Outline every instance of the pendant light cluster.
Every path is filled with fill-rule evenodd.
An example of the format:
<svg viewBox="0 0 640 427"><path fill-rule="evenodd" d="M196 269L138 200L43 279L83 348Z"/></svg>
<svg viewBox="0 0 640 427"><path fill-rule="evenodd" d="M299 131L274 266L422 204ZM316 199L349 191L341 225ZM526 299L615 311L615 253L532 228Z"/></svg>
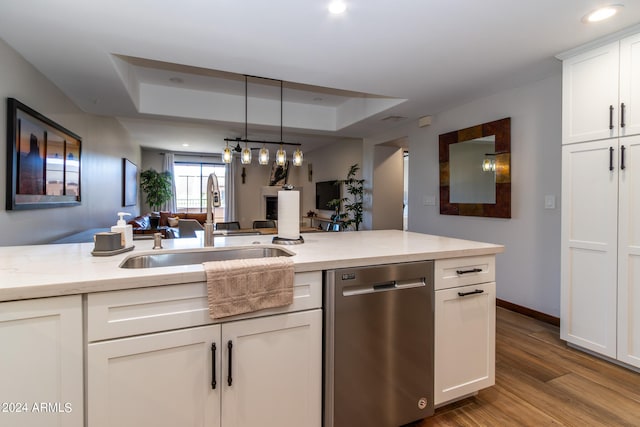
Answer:
<svg viewBox="0 0 640 427"><path fill-rule="evenodd" d="M280 79L280 141L276 142L253 140L248 139L248 133L247 129L248 125L248 76L245 74L245 132L244 139L236 138L235 139L225 138L226 145L222 154L222 159L224 163L231 163L233 156L233 151L239 152L242 164L250 164L252 160L252 153L248 143L263 143L258 155L258 163L266 166L269 162L269 152L265 144L278 144L279 148L276 153L275 160L277 165L282 166L286 164L287 157L284 149L284 145L297 146L293 154L292 161L294 166L301 166L303 161L303 154L298 143L289 143L283 141L283 81ZM233 150L229 147L229 141L235 141L237 144ZM240 149L240 142L244 142L244 148ZM267 78L257 77L263 79Z"/></svg>

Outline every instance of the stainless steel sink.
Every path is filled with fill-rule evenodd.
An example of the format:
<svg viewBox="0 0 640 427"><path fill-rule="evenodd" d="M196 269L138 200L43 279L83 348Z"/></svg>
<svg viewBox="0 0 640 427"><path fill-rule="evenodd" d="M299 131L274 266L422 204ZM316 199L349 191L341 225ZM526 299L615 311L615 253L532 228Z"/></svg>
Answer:
<svg viewBox="0 0 640 427"><path fill-rule="evenodd" d="M268 247L253 247L249 248L211 249L202 250L173 252L163 252L150 254L136 255L130 257L126 259L120 264L119 268L149 268L198 264L210 261L217 261L237 259L259 258L283 256L292 256L291 253L280 248Z"/></svg>

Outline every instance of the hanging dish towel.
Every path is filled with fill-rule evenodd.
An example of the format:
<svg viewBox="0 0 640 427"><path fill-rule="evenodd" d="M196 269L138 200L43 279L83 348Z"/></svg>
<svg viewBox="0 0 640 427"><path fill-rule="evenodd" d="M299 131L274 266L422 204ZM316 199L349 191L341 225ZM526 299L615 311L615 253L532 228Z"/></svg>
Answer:
<svg viewBox="0 0 640 427"><path fill-rule="evenodd" d="M207 262L203 263L207 279L209 314L212 319L216 319L260 310L268 308L285 306L293 302L294 269L292 260L285 257L268 257L270 258L243 259Z"/></svg>

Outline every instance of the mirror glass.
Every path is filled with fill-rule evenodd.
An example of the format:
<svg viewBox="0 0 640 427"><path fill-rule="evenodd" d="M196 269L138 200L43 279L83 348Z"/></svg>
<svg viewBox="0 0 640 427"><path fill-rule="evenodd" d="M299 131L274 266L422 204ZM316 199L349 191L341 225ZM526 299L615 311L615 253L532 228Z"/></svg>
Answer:
<svg viewBox="0 0 640 427"><path fill-rule="evenodd" d="M495 135L478 138L449 145L450 179L450 203L488 203L495 204L496 200L495 183L495 166Z"/></svg>
<svg viewBox="0 0 640 427"><path fill-rule="evenodd" d="M511 197L510 174L510 117L439 135L440 193L440 213L446 215L456 215L510 218Z"/></svg>

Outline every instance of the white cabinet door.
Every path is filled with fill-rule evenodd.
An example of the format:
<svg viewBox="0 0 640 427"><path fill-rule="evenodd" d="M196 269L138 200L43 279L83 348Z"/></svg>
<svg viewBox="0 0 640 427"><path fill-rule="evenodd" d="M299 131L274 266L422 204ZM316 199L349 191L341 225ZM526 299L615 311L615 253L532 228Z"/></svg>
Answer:
<svg viewBox="0 0 640 427"><path fill-rule="evenodd" d="M619 41L610 44L563 61L563 144L567 144L585 141L614 137L618 135L619 111L618 95L619 87ZM609 113L612 107L614 112Z"/></svg>
<svg viewBox="0 0 640 427"><path fill-rule="evenodd" d="M222 326L223 335L222 340L225 354L223 360L222 426L227 427L259 426L264 427L319 427L321 423L322 314L320 310L309 311L234 322ZM228 348L229 341L232 345L231 355Z"/></svg>
<svg viewBox="0 0 640 427"><path fill-rule="evenodd" d="M621 110L620 125L620 136L627 136L640 134L640 34L623 39L620 43L620 106L624 105L624 115Z"/></svg>
<svg viewBox="0 0 640 427"><path fill-rule="evenodd" d="M610 357L616 357L616 346L617 298L616 294L617 264L618 155L617 140L606 140L563 146L561 244L562 269L561 280L561 339Z"/></svg>
<svg viewBox="0 0 640 427"><path fill-rule="evenodd" d="M434 404L439 405L495 384L495 282L480 284L435 291L434 381Z"/></svg>
<svg viewBox="0 0 640 427"><path fill-rule="evenodd" d="M220 325L214 325L88 344L88 427L108 426L113 427L136 427L145 426L162 427L189 426L220 427ZM215 372L217 379L216 388L211 387ZM211 344L216 344L215 356Z"/></svg>
<svg viewBox="0 0 640 427"><path fill-rule="evenodd" d="M83 368L82 308L80 295L0 303L0 406L0 425L25 427L34 426L82 426L84 421L83 394Z"/></svg>
<svg viewBox="0 0 640 427"><path fill-rule="evenodd" d="M624 138L620 139L620 150L624 145L624 169L620 169L619 176L619 204L618 293L618 359L629 364L640 368L640 136Z"/></svg>

